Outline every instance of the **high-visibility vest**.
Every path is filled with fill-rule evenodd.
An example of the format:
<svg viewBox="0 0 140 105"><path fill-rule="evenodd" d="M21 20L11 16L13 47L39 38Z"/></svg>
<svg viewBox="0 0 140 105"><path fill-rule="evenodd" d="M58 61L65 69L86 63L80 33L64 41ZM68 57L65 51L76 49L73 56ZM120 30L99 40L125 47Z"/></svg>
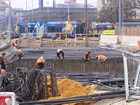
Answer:
<svg viewBox="0 0 140 105"><path fill-rule="evenodd" d="M5 69L1 69L0 73L1 71L1 74L5 74L6 72L6 70Z"/></svg>
<svg viewBox="0 0 140 105"><path fill-rule="evenodd" d="M18 50L18 54L21 55L23 55L23 52L20 50Z"/></svg>
<svg viewBox="0 0 140 105"><path fill-rule="evenodd" d="M36 63L37 64L40 62L44 64L45 63L45 59L42 57L38 58L38 59Z"/></svg>
<svg viewBox="0 0 140 105"><path fill-rule="evenodd" d="M100 61L104 61L108 58L104 55L98 55L96 58Z"/></svg>

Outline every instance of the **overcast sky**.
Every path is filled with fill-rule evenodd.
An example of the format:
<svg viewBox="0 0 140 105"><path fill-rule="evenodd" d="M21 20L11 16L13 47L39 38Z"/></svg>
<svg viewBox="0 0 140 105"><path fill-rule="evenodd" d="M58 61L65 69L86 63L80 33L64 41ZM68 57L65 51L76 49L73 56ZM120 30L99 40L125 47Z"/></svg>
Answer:
<svg viewBox="0 0 140 105"><path fill-rule="evenodd" d="M11 0L11 6L14 8L21 8L26 9L26 1L27 1L27 9L32 9L32 1L33 1L33 8L38 8L38 0L16 0ZM88 3L92 4L96 6L96 0L87 0L88 2ZM56 3L64 3L64 0L56 0ZM84 3L85 0L77 0L77 3ZM51 4L52 0L49 0L51 6L52 2ZM47 0L45 0L45 1L46 1Z"/></svg>

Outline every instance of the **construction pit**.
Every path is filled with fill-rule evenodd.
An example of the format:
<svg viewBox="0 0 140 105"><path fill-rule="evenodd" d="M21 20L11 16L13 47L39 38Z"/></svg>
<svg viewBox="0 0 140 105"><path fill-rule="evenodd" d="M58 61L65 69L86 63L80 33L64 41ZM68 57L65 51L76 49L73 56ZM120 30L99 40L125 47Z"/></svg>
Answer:
<svg viewBox="0 0 140 105"><path fill-rule="evenodd" d="M24 52L24 56L22 60L18 60L16 56L13 56L7 66L8 73L1 77L3 81L1 85L0 91L5 92L15 92L18 101L20 105L56 105L60 104L71 105L93 105L99 100L117 97L125 97L124 80L124 71L122 53L118 51L112 50L96 47L86 47L64 48L65 54L65 59L61 60L57 59L56 54L57 48L33 47L23 47L21 48ZM42 55L46 60L45 68L43 70L39 70L36 66L36 60ZM84 54L88 49L92 49L91 57L94 58L89 61L85 61L83 58ZM108 60L104 62L98 61L94 57L99 54L103 54L107 56ZM129 73L135 72L135 67L131 67L133 70ZM137 65L137 63L133 62L134 65ZM132 66L130 62L130 66Z"/></svg>

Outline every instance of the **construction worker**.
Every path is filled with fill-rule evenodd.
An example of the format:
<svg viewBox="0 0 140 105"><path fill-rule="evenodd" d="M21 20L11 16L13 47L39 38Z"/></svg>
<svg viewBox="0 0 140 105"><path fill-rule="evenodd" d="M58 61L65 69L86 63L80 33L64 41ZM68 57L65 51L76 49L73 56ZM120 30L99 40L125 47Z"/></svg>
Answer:
<svg viewBox="0 0 140 105"><path fill-rule="evenodd" d="M5 61L5 60L1 54L0 56L0 61L1 69L2 69L6 70Z"/></svg>
<svg viewBox="0 0 140 105"><path fill-rule="evenodd" d="M60 60L62 56L62 59L64 59L64 50L62 49L57 49L57 56ZM60 55L61 55L61 56L60 57Z"/></svg>
<svg viewBox="0 0 140 105"><path fill-rule="evenodd" d="M96 58L98 61L106 61L107 59L108 58L104 55L97 55Z"/></svg>
<svg viewBox="0 0 140 105"><path fill-rule="evenodd" d="M17 54L18 55L18 59L24 59L22 58L24 54L22 50L20 49L18 49Z"/></svg>
<svg viewBox="0 0 140 105"><path fill-rule="evenodd" d="M17 40L13 40L12 43L13 47L17 48L18 46L18 41Z"/></svg>
<svg viewBox="0 0 140 105"><path fill-rule="evenodd" d="M5 63L6 60L5 53L1 53L3 54L1 55Z"/></svg>
<svg viewBox="0 0 140 105"><path fill-rule="evenodd" d="M41 57L37 59L36 64L37 66L38 64L39 69L43 69L45 64L45 60L41 55Z"/></svg>
<svg viewBox="0 0 140 105"><path fill-rule="evenodd" d="M84 59L87 61L91 59L90 54L91 54L91 50L90 50L86 51L86 52L84 56Z"/></svg>

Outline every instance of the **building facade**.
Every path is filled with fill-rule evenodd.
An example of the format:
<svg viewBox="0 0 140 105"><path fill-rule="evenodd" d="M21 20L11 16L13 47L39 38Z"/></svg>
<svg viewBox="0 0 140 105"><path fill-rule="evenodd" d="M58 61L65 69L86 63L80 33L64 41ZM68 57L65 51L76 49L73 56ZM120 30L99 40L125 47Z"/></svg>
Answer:
<svg viewBox="0 0 140 105"><path fill-rule="evenodd" d="M14 28L12 28L15 23L16 23L17 19L17 17L15 15L15 11L12 9L14 8L12 8L6 3L2 1L0 1L0 32L4 31L8 31L9 19L10 17L11 30ZM11 16L10 13L10 8L11 10Z"/></svg>
<svg viewBox="0 0 140 105"><path fill-rule="evenodd" d="M23 11L23 13L21 14L23 14L25 18L23 18L21 22L38 22L40 21L45 22L49 22L64 21L68 21L68 8L58 8L48 7L50 8L46 7L42 7L42 8L35 9L33 10ZM69 13L70 21L84 21L85 19L85 8L69 8ZM88 8L87 11L87 18L89 19L86 19L90 22L96 21L97 15L97 9L95 8Z"/></svg>
<svg viewBox="0 0 140 105"><path fill-rule="evenodd" d="M100 11L101 10L103 6L107 5L108 1L109 0L97 0L97 11Z"/></svg>

